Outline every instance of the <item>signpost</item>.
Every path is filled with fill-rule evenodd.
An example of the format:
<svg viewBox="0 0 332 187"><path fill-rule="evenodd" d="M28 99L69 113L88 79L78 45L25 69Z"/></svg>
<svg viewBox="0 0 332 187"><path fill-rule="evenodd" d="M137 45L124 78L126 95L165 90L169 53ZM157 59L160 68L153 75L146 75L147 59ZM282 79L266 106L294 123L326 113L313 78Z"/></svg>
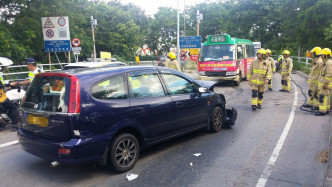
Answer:
<svg viewBox="0 0 332 187"><path fill-rule="evenodd" d="M190 54L192 62L193 61L198 61L199 55L198 56L198 51L201 47L201 36L189 36L185 37L180 37L180 42L179 40L180 45L180 49L191 49L189 50L195 49L197 50L197 54Z"/></svg>
<svg viewBox="0 0 332 187"><path fill-rule="evenodd" d="M50 56L50 52L55 52L55 55L57 55L56 52L70 52L71 50L70 39L69 24L69 20L67 16L63 16L63 17L41 17L42 23L43 36L44 42L45 52L48 52L49 62L50 65L51 63ZM69 54L68 61L70 61L70 56ZM50 66L50 71L51 69L51 64Z"/></svg>
<svg viewBox="0 0 332 187"><path fill-rule="evenodd" d="M74 47L72 47L72 50L75 58L75 62L78 62L78 55L80 54L81 48L82 47L78 47L81 45L81 40L78 38L73 38L71 42Z"/></svg>
<svg viewBox="0 0 332 187"><path fill-rule="evenodd" d="M71 51L70 38L69 25L69 21L67 16L63 16L65 17L42 17L43 35L44 40L45 52L64 52Z"/></svg>
<svg viewBox="0 0 332 187"><path fill-rule="evenodd" d="M197 48L201 48L201 36L188 36L186 37L180 37L179 44L180 42L180 49L184 49Z"/></svg>

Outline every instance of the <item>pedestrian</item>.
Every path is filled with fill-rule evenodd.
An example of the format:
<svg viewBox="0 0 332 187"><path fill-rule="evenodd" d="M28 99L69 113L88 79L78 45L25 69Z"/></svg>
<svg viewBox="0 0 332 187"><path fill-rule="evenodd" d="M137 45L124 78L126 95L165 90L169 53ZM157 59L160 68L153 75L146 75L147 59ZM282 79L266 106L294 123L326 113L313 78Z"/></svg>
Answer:
<svg viewBox="0 0 332 187"><path fill-rule="evenodd" d="M321 50L321 55L322 61L323 63L318 85L319 93L319 111L316 111L315 114L317 116L323 116L328 113L329 113L330 109L330 97L332 86L332 60L330 59L332 55L331 51L329 48L325 48Z"/></svg>
<svg viewBox="0 0 332 187"><path fill-rule="evenodd" d="M175 69L179 71L181 71L180 66L177 60L176 59L176 54L174 52L170 52L168 55L168 56L165 62L165 67L167 67Z"/></svg>
<svg viewBox="0 0 332 187"><path fill-rule="evenodd" d="M263 102L263 96L266 89L266 85L269 81L270 80L272 75L272 71L271 67L265 58L266 52L263 48L257 51L257 59L254 60L251 65L249 71L247 75L248 80L248 84L251 86L252 94L252 99L251 104L252 110L261 109Z"/></svg>
<svg viewBox="0 0 332 187"><path fill-rule="evenodd" d="M187 55L186 57L186 52L182 50L180 53L180 59L181 67L181 71L184 72L185 71L186 59Z"/></svg>
<svg viewBox="0 0 332 187"><path fill-rule="evenodd" d="M39 68L38 69L36 62L34 58L29 57L29 58L26 59L26 64L29 71L30 71L28 75L29 79L28 79L24 81L19 82L20 85L30 84L33 80L34 79L36 74L44 72Z"/></svg>
<svg viewBox="0 0 332 187"><path fill-rule="evenodd" d="M308 81L309 87L308 93L309 97L308 103L302 106L306 108L311 108L315 110L319 110L318 105L319 107L319 102L318 97L319 99L318 92L319 92L318 87L318 83L319 79L323 64L321 57L321 50L323 50L319 47L314 47L310 52L312 57L311 70L310 72Z"/></svg>
<svg viewBox="0 0 332 187"><path fill-rule="evenodd" d="M293 63L291 58L290 57L290 52L287 50L286 50L282 53L284 58L284 59L281 65L281 72L282 80L281 78L282 89L278 91L285 92L290 92L290 88L291 88L290 84L292 68L293 68Z"/></svg>
<svg viewBox="0 0 332 187"><path fill-rule="evenodd" d="M271 66L272 70L272 73L275 73L276 71L276 66L274 60L271 56L272 55L272 51L269 49L266 50L266 55L267 61ZM271 92L272 90L272 78L271 78L268 83L268 88Z"/></svg>

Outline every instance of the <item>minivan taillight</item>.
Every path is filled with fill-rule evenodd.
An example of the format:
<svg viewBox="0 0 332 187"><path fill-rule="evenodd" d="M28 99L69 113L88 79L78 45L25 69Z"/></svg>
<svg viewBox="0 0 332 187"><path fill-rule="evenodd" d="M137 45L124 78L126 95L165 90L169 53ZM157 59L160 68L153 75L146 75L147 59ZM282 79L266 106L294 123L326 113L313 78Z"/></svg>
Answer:
<svg viewBox="0 0 332 187"><path fill-rule="evenodd" d="M80 113L80 90L79 81L77 77L75 76L70 76L71 83L70 90L69 105L68 109L68 113Z"/></svg>

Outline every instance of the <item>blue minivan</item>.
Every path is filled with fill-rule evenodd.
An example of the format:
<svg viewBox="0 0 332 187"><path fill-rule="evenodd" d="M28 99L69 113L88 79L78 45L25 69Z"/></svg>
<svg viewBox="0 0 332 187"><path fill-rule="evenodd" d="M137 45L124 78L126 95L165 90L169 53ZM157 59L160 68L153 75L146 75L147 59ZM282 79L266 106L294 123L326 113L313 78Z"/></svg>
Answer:
<svg viewBox="0 0 332 187"><path fill-rule="evenodd" d="M235 108L229 109L225 108L226 101L224 96L211 91L214 83L203 81L199 82L176 70L163 67L143 66L124 66L122 67L71 69L57 72L43 73L37 75L27 91L22 103L20 111L22 123L18 131L18 138L22 149L36 156L49 160L52 164L67 163L74 164L97 163L110 168L118 172L124 172L130 170L135 164L142 148L200 129L205 129L214 132L220 131L223 126L230 126L234 125L237 115Z"/></svg>

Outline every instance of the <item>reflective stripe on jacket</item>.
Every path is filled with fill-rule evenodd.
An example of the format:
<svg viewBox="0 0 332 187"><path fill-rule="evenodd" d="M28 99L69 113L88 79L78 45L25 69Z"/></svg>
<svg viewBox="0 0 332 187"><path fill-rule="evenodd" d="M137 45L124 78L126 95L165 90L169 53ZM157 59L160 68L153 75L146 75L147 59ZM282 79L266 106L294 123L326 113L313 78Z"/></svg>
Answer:
<svg viewBox="0 0 332 187"><path fill-rule="evenodd" d="M292 71L293 66L292 59L288 57L285 59L284 60L281 65L281 75L284 76L288 76L288 73L291 73Z"/></svg>
<svg viewBox="0 0 332 187"><path fill-rule="evenodd" d="M272 72L276 72L276 66L273 58L272 57L268 57L267 61L271 64Z"/></svg>
<svg viewBox="0 0 332 187"><path fill-rule="evenodd" d="M32 82L35 77L35 75L44 72L37 67L34 71L30 71L28 75L29 76L30 84Z"/></svg>
<svg viewBox="0 0 332 187"><path fill-rule="evenodd" d="M265 84L265 80L269 80L271 79L272 71L271 65L265 60L263 60L255 59L252 63L248 72L247 76L248 80L250 80L252 84L260 85L264 85Z"/></svg>
<svg viewBox="0 0 332 187"><path fill-rule="evenodd" d="M322 61L321 57L317 57L319 58L314 58L311 65L311 71L309 75L308 83L312 85L317 85L319 82L320 73L321 73L323 65L323 61Z"/></svg>
<svg viewBox="0 0 332 187"><path fill-rule="evenodd" d="M332 89L332 60L330 59L326 59L328 60L323 60L323 64L322 69L320 76L318 85L320 89L324 84L328 84L328 89Z"/></svg>

